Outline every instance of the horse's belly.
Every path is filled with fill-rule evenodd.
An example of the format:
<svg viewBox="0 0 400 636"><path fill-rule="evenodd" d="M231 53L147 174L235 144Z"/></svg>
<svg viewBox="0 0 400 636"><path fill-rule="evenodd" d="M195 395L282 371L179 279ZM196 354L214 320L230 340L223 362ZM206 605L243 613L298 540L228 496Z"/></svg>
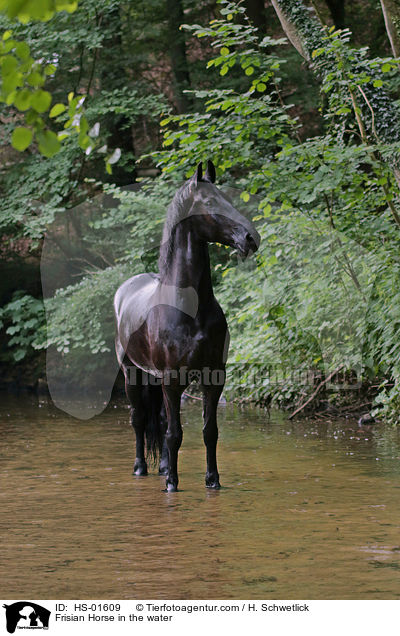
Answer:
<svg viewBox="0 0 400 636"><path fill-rule="evenodd" d="M154 375L160 376L165 370L180 369L184 367L201 370L204 366L218 367L226 361L227 347L229 336L224 315L217 302L209 307L207 313L198 314L198 296L193 288L178 289L173 286L162 285L155 274L141 274L130 279L121 285L115 296L114 304L117 326L117 344L118 356L121 362L125 355L135 365Z"/></svg>
<svg viewBox="0 0 400 636"><path fill-rule="evenodd" d="M115 296L114 305L117 327L119 347L133 363L151 373L158 376L160 370L186 363L188 354L193 350L193 342L196 331L193 326L198 307L198 298L194 289L189 287L181 289L171 286L161 284L157 276L153 274L143 274L131 278L120 287Z"/></svg>
<svg viewBox="0 0 400 636"><path fill-rule="evenodd" d="M161 311L158 307L150 311L145 324L137 331L131 334L126 351L127 356L136 365L155 375L160 375L163 371L176 370L186 368L190 370L200 370L206 366L213 368L219 368L225 363L224 354L227 332L222 324L220 330L215 329L210 333L200 329L196 321L188 318L184 323L176 310Z"/></svg>

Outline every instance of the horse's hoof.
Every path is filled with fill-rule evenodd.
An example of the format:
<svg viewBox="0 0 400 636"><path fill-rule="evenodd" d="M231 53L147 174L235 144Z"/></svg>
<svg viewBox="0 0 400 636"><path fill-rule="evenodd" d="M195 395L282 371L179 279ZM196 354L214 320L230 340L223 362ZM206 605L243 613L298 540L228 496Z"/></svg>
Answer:
<svg viewBox="0 0 400 636"><path fill-rule="evenodd" d="M169 483L167 481L166 486L164 492L176 492L178 491L177 484Z"/></svg>
<svg viewBox="0 0 400 636"><path fill-rule="evenodd" d="M206 475L205 482L207 488L214 489L219 489L221 488L219 480L219 476L214 474L215 475L209 474L211 475Z"/></svg>
<svg viewBox="0 0 400 636"><path fill-rule="evenodd" d="M133 469L133 474L137 476L144 476L148 474L146 462L136 462Z"/></svg>
<svg viewBox="0 0 400 636"><path fill-rule="evenodd" d="M216 490L221 488L219 481L216 481L212 482L206 482L206 488L211 489L216 489Z"/></svg>

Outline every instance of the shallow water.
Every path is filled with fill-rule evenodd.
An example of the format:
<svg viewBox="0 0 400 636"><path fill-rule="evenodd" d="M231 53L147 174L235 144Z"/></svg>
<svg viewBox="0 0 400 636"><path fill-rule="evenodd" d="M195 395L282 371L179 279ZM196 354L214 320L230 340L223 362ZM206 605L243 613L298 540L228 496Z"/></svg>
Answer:
<svg viewBox="0 0 400 636"><path fill-rule="evenodd" d="M205 454L201 434L201 405L197 403L183 405L184 440L179 459L181 492L162 493L165 481L156 474L138 478L131 475L134 457L132 436L126 406L109 407L104 414L86 422L68 417L50 405L22 398L3 398L0 408L0 435L2 440L0 537L2 548L0 575L2 598L119 599L140 598L165 599L303 599L400 599L400 432L380 426L358 429L355 422L287 422L281 414L273 414L270 421L262 410L220 405L219 467L223 488L217 492L204 489Z"/></svg>

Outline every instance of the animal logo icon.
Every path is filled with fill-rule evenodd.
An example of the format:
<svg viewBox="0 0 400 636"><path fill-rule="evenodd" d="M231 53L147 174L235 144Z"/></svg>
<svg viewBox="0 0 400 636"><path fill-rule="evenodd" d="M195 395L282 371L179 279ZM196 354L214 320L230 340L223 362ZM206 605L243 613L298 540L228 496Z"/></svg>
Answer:
<svg viewBox="0 0 400 636"><path fill-rule="evenodd" d="M31 628L38 629L48 629L49 621L51 612L42 606L30 601L20 601L9 605L5 604L3 606L6 611L6 626L8 633L13 634L17 627L27 629Z"/></svg>

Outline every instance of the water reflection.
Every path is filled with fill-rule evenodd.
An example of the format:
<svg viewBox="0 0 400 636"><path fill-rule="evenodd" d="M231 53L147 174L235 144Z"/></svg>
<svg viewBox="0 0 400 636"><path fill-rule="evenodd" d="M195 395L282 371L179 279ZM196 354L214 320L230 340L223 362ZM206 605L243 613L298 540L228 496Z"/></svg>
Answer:
<svg viewBox="0 0 400 636"><path fill-rule="evenodd" d="M180 493L163 493L164 479L154 473L145 478L132 478L133 435L128 424L127 409L120 405L87 422L76 421L50 406L19 400L3 400L0 410L0 434L2 442L1 486L2 517L0 527L3 555L1 564L2 598L202 598L399 598L400 540L399 526L400 448L399 431L378 426L359 429L355 422L326 421L319 423L308 421L287 422L281 414L273 414L270 421L262 411L229 406L220 408L219 466L223 488L218 493L204 488L205 453L201 433L201 406L187 403L183 408L184 440L180 457Z"/></svg>

